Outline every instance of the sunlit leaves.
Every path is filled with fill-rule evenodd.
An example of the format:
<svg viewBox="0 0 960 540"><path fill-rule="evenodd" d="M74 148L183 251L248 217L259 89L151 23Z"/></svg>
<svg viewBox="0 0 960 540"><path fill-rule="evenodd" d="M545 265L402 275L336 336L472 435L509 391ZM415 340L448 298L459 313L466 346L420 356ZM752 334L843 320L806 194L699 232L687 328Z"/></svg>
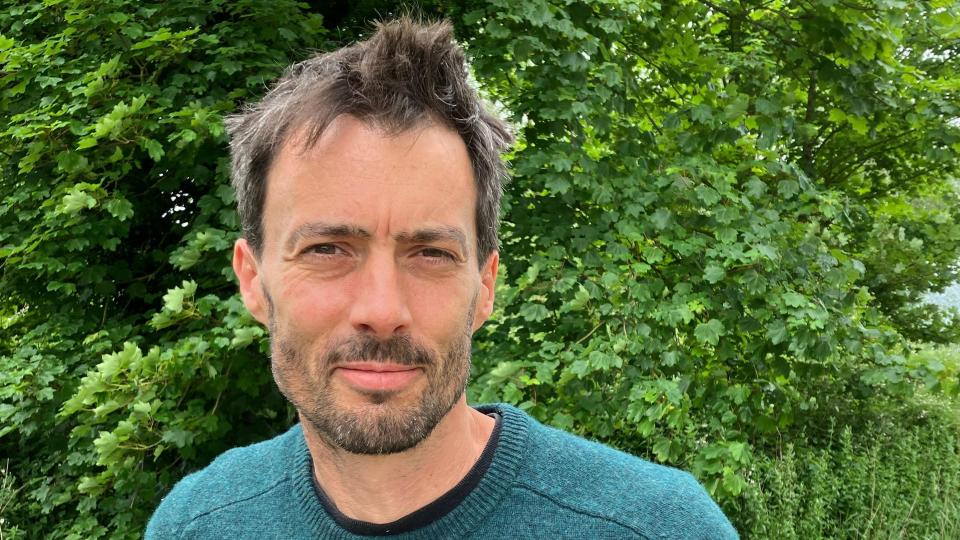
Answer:
<svg viewBox="0 0 960 540"><path fill-rule="evenodd" d="M718 10L709 4L561 3L495 1L464 19L477 33L472 43L478 79L522 121L523 149L516 153L504 259L512 261L506 282L513 285L496 326L489 327L476 361L482 366L508 358L559 360L557 386L527 385L524 367L512 374L502 395L503 378L479 376L481 397L507 396L549 422L561 410L578 430L647 452L667 462L690 462L718 497L736 497L747 485L740 472L750 460L751 437L790 427L809 406L805 394L844 391L898 339L871 305L875 298L863 290L865 237L856 221L871 211L860 196L876 188L876 173L890 186L915 183L909 169L884 160L881 148L894 148L918 163L927 151L914 144L909 130L929 125L957 136L944 114L917 113L909 99L940 100L936 91L898 87L899 75L918 71L892 54L913 19L903 5L886 5L869 12L836 5L824 10L786 1L763 9L734 5ZM638 376L666 382L683 376L682 401L647 402L654 394L629 391ZM938 246L955 259L959 249L940 235ZM695 436L682 430L697 418L707 426ZM707 451L697 437L730 441ZM572 273L580 287L563 288Z"/></svg>
<svg viewBox="0 0 960 540"><path fill-rule="evenodd" d="M711 319L710 321L698 324L694 331L694 335L699 342L712 345L717 344L724 330L723 323L716 319Z"/></svg>
<svg viewBox="0 0 960 540"><path fill-rule="evenodd" d="M221 116L255 94L301 51L322 47L325 33L320 20L292 2L238 3L223 6L181 1L156 6L111 0L99 3L26 1L4 4L0 12L0 104L5 113L0 136L0 453L9 457L21 481L14 506L4 506L3 534L18 526L29 537L97 538L110 532L116 538L139 537L158 496L186 469L203 465L227 437L258 439L275 418L285 422L286 406L274 390L264 358L265 330L248 315L230 285L228 256L237 228Z"/></svg>

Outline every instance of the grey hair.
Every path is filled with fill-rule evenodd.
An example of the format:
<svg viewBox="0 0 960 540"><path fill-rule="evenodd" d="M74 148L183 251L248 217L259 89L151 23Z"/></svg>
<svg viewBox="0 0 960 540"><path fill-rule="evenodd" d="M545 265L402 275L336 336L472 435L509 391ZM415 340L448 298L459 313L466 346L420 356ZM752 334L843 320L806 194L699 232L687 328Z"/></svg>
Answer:
<svg viewBox="0 0 960 540"><path fill-rule="evenodd" d="M390 134L398 134L427 122L435 122L455 130L464 141L470 158L477 192L475 215L477 234L477 252L480 265L498 246L499 210L503 190L508 174L502 155L514 141L511 130L505 120L489 112L475 89L469 84L466 57L454 40L452 26L446 21L423 25L404 17L393 21L377 24L376 31L369 39L334 51L317 55L289 67L261 100L226 118L232 161L231 181L236 192L243 234L258 257L262 251L263 235L262 215L267 191L267 176L273 159L290 136L301 129L305 132L304 149L314 146L331 122L340 115L351 115Z"/></svg>

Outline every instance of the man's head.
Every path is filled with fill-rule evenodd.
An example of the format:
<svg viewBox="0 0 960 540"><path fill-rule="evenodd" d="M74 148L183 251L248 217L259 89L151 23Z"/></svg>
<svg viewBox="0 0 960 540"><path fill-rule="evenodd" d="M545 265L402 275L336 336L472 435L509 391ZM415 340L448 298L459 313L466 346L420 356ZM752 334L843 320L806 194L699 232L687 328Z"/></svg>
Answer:
<svg viewBox="0 0 960 540"><path fill-rule="evenodd" d="M298 131L304 131L303 145L312 146L336 117L350 115L389 134L397 134L428 122L448 127L459 134L467 148L477 189L476 214L477 244L481 262L497 248L500 200L507 173L501 155L513 141L508 125L501 119L489 113L469 81L464 54L454 41L450 24L446 22L424 25L403 18L377 26L376 32L368 40L331 52L318 55L290 67L260 102L227 119L232 159L232 182L237 194L238 206L244 237L259 255L263 243L262 216L269 170L281 147Z"/></svg>
<svg viewBox="0 0 960 540"><path fill-rule="evenodd" d="M355 453L391 453L407 449L422 441L461 398L469 374L470 338L491 313L498 260L496 230L504 166L499 155L511 141L506 125L486 112L474 90L467 84L464 60L446 24L422 26L404 20L380 26L370 40L294 65L259 104L228 121L237 193L245 235L234 248L234 266L246 307L271 330L272 366L277 384L303 418L327 444Z"/></svg>

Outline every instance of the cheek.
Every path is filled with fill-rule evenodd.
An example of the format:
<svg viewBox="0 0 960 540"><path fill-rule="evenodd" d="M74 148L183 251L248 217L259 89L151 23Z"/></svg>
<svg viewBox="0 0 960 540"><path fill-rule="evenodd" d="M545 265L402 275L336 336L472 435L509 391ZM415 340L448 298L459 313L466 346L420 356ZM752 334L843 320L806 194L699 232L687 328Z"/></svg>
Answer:
<svg viewBox="0 0 960 540"><path fill-rule="evenodd" d="M472 309L475 290L468 281L464 280L439 286L432 284L411 287L408 303L414 319L421 330L432 338L447 341L462 336L473 322L474 314Z"/></svg>
<svg viewBox="0 0 960 540"><path fill-rule="evenodd" d="M288 333L293 331L310 341L324 336L333 331L339 322L346 320L345 313L350 301L349 285L344 283L318 283L305 279L296 279L286 282L281 291L283 299L277 307L277 324L284 326L283 330Z"/></svg>

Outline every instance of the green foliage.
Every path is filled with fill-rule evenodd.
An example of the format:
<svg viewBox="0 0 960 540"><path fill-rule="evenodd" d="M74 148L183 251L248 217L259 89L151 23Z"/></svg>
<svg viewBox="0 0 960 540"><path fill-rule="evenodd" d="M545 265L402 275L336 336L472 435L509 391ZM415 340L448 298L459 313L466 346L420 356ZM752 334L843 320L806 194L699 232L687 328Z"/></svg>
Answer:
<svg viewBox="0 0 960 540"><path fill-rule="evenodd" d="M905 367L911 370L910 374L914 379L921 380L928 391L940 393L947 396L960 397L960 345L951 345L947 346L926 346L919 349L910 356Z"/></svg>
<svg viewBox="0 0 960 540"><path fill-rule="evenodd" d="M18 482L9 469L9 462L5 462L0 469L0 532L4 533L5 537L20 537L24 531L13 524L8 523L6 516L10 514L7 508L11 507L16 498L18 493L17 484Z"/></svg>
<svg viewBox="0 0 960 540"><path fill-rule="evenodd" d="M520 141L511 159L515 179L507 192L497 312L476 337L471 398L513 402L546 422L695 473L750 536L764 537L781 518L803 537L847 534L843 521L860 515L875 534L956 532L957 508L929 499L927 489L957 489L957 472L936 460L956 459L957 438L942 414L866 422L860 416L890 399L909 399L919 385L955 397L959 365L954 345L909 352L905 338L957 343L960 324L919 300L956 279L960 255L957 100L957 8L948 2L607 2L496 0L425 6L454 20L485 93L516 120ZM238 229L221 117L254 97L291 61L364 32L368 17L402 10L392 1L321 7L339 26L332 34L307 7L290 1L132 3L124 0L33 0L0 7L0 107L9 121L0 127L0 511L2 537L136 538L159 499L175 481L225 449L271 436L294 420L270 379L266 332L245 313L233 283L228 257ZM870 471L892 495L855 500L837 488L848 482L863 496ZM829 420L836 423L835 437L813 437ZM899 486L887 474L899 468L913 475ZM911 514L892 494L919 501ZM916 481L923 471L939 471L928 486Z"/></svg>
<svg viewBox="0 0 960 540"><path fill-rule="evenodd" d="M782 445L777 454L759 460L750 470L751 488L733 515L744 538L804 539L809 538L954 538L960 535L960 504L955 495L960 489L960 411L955 403L925 397L912 403L879 413L862 426L831 427L825 442L801 441Z"/></svg>
<svg viewBox="0 0 960 540"><path fill-rule="evenodd" d="M137 537L158 499L175 480L226 448L262 438L289 420L287 406L273 388L260 340L265 331L247 315L231 284L227 253L238 228L228 177L222 115L256 94L292 60L320 44L325 32L318 19L293 2L94 2L73 0L6 4L0 11L0 105L7 120L0 130L0 328L0 453L10 465L0 496L4 537L51 535L58 538ZM11 477L17 497L8 497Z"/></svg>
<svg viewBox="0 0 960 540"><path fill-rule="evenodd" d="M957 14L942 8L875 3L869 10L833 2L778 2L760 7L749 3L517 2L497 0L466 15L465 24L479 29L470 42L478 79L521 123L521 143L512 161L516 180L510 189L503 257L508 263L496 321L485 328L478 357L479 399L503 397L547 421L693 471L722 502L738 497L746 484L745 471L771 435L791 428L811 411L830 406L830 396L908 394L912 390L900 333L912 330L897 319L900 304L953 277L958 256L957 193L949 181L956 170L960 131L954 124L955 56L933 58L910 52L917 42L944 50ZM911 270L885 266L890 253L911 261ZM878 233L883 227L907 231L893 240ZM931 25L926 8L943 15Z"/></svg>

